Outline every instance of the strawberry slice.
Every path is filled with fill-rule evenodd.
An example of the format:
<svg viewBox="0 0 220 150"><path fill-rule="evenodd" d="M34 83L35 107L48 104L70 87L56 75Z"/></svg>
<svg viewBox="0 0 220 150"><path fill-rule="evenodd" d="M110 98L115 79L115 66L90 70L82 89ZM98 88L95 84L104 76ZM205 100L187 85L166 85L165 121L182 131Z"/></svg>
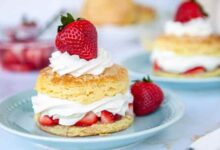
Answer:
<svg viewBox="0 0 220 150"><path fill-rule="evenodd" d="M206 70L204 67L200 66L193 68L183 73L185 75L191 74L195 74L204 73Z"/></svg>
<svg viewBox="0 0 220 150"><path fill-rule="evenodd" d="M86 126L90 126L98 122L98 118L96 114L92 112L88 112L84 117L75 124L75 126L85 127Z"/></svg>
<svg viewBox="0 0 220 150"><path fill-rule="evenodd" d="M53 118L48 116L49 115L43 115L45 116L41 116L39 119L39 123L44 126L53 126L58 125L59 121L58 119L53 120Z"/></svg>
<svg viewBox="0 0 220 150"><path fill-rule="evenodd" d="M154 71L158 71L161 70L161 69L157 62L155 60L153 64L153 69Z"/></svg>
<svg viewBox="0 0 220 150"><path fill-rule="evenodd" d="M105 110L101 111L101 123L112 123L116 121L114 120L116 120L114 115L110 112Z"/></svg>
<svg viewBox="0 0 220 150"><path fill-rule="evenodd" d="M114 115L115 121L116 121L120 120L122 117L120 114L116 114Z"/></svg>

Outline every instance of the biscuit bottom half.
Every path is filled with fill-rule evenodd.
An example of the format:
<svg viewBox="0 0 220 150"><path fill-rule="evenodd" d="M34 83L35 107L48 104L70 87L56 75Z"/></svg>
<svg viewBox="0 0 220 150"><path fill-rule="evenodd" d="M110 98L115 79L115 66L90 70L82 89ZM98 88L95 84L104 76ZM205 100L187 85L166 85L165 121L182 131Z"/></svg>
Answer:
<svg viewBox="0 0 220 150"><path fill-rule="evenodd" d="M204 78L215 77L220 76L220 67L212 71L208 71L203 73L193 74L179 74L167 72L165 72L161 70L157 70L155 71L154 69L153 73L158 76L172 78Z"/></svg>
<svg viewBox="0 0 220 150"><path fill-rule="evenodd" d="M86 127L68 126L59 125L53 126L44 126L39 123L38 120L40 116L40 114L36 114L34 117L37 125L40 129L49 133L56 135L67 137L80 137L87 136L102 135L106 135L112 133L121 131L128 128L133 122L135 117L127 115L123 117L119 120L113 123L104 124L98 123L91 126Z"/></svg>

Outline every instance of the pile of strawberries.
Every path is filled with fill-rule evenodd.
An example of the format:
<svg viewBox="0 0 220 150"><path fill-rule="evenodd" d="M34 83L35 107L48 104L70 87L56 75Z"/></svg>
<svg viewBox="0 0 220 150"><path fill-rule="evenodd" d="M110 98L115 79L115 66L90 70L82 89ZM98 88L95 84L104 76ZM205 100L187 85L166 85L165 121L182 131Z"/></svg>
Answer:
<svg viewBox="0 0 220 150"><path fill-rule="evenodd" d="M52 52L53 52L54 48L51 43L36 42L32 43L30 42L28 43L23 44L21 43L14 43L0 44L0 59L2 67L7 70L23 72L28 71L41 69L45 67L49 64L49 60L48 59Z"/></svg>
<svg viewBox="0 0 220 150"><path fill-rule="evenodd" d="M73 126L77 126L82 127L90 126L97 123L98 122L105 123L103 124L108 123L112 123L121 119L122 117L121 115L117 114L113 115L111 112L104 110L102 111L101 112L101 117L98 117L95 113L91 112L89 112L80 120ZM53 118L46 115L47 116L44 116L40 117L39 121L42 125L47 126L51 126L58 125L59 121L58 119L53 120Z"/></svg>

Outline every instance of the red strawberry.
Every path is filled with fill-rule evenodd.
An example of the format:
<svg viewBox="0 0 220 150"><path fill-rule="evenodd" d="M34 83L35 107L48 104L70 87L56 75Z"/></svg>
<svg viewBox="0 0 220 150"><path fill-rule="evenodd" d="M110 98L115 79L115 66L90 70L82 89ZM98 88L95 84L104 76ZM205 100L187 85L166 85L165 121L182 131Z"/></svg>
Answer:
<svg viewBox="0 0 220 150"><path fill-rule="evenodd" d="M28 64L5 64L3 65L4 69L12 71L25 72L27 72L33 70L34 68L32 65Z"/></svg>
<svg viewBox="0 0 220 150"><path fill-rule="evenodd" d="M41 66L42 60L43 51L41 51L37 49L25 49L24 53L24 57L27 63L32 65L36 68L39 68Z"/></svg>
<svg viewBox="0 0 220 150"><path fill-rule="evenodd" d="M161 70L161 69L157 62L155 61L153 64L153 69L154 71L158 71Z"/></svg>
<svg viewBox="0 0 220 150"><path fill-rule="evenodd" d="M101 112L101 123L111 123L115 122L115 117L111 112L104 110L102 111Z"/></svg>
<svg viewBox="0 0 220 150"><path fill-rule="evenodd" d="M162 102L164 98L164 96L163 92L160 87L155 84L151 81L149 77L146 80L144 77L143 81L136 81L131 87L131 92L134 98L133 105L134 109L134 113L138 116L141 116L149 114L153 112L157 109L158 109Z"/></svg>
<svg viewBox="0 0 220 150"><path fill-rule="evenodd" d="M203 67L201 66L197 67L196 67L185 72L183 74L187 75L188 74L196 74L203 73L207 70Z"/></svg>
<svg viewBox="0 0 220 150"><path fill-rule="evenodd" d="M12 51L6 50L4 54L3 55L3 63L10 64L15 64L20 63L19 59L17 58L16 53L15 55Z"/></svg>
<svg viewBox="0 0 220 150"><path fill-rule="evenodd" d="M203 17L201 18L207 17L207 13L205 12L204 11L201 5L195 0L187 0L180 4L180 5L177 10L177 12L175 16L175 21L184 23L190 21L192 19L198 18Z"/></svg>
<svg viewBox="0 0 220 150"><path fill-rule="evenodd" d="M121 115L117 114L115 114L114 117L115 121L117 121L121 119L123 117Z"/></svg>
<svg viewBox="0 0 220 150"><path fill-rule="evenodd" d="M49 115L43 115L45 116L41 116L39 119L39 123L44 126L51 126L58 125L59 121L58 119L53 120L52 117L47 116Z"/></svg>
<svg viewBox="0 0 220 150"><path fill-rule="evenodd" d="M56 37L55 43L57 48L62 52L68 51L67 52L71 55L77 55L81 58L86 60L90 60L97 57L97 32L95 27L92 23L87 20L83 19L79 19L75 20L74 19L71 14L67 13L67 17L63 16L61 17L61 21L63 25L58 27L58 33Z"/></svg>
<svg viewBox="0 0 220 150"><path fill-rule="evenodd" d="M88 112L84 117L75 124L75 126L85 127L86 126L90 126L98 122L98 118L95 113L91 112Z"/></svg>

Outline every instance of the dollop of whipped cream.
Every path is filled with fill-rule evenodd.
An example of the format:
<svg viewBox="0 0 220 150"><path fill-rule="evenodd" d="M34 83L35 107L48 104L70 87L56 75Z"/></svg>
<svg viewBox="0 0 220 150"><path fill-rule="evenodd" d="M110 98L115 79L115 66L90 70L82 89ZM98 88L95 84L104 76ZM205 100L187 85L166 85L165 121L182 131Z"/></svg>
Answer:
<svg viewBox="0 0 220 150"><path fill-rule="evenodd" d="M205 68L207 71L211 71L219 67L220 65L220 60L219 56L208 56L204 55L188 56L182 56L178 55L171 51L166 50L154 50L152 53L151 57L151 61L154 62L155 60L162 70L175 73L182 73L186 71L195 67L201 66Z"/></svg>
<svg viewBox="0 0 220 150"><path fill-rule="evenodd" d="M128 110L128 106L129 102L132 102L132 97L131 95L127 93L128 94L118 94L114 96L110 97L106 97L102 99L91 104L85 105L73 101L63 100L65 99L53 98L48 96L44 94L39 94L36 96L32 97L32 101L33 107L35 113L40 113L43 115L53 116L53 119L59 119L59 124L61 125L70 126L68 125L73 125L78 121L84 117L86 113L91 111L95 113L96 115L100 117L101 113L102 110L106 110L113 113L114 114L119 114L123 116L125 116L126 111Z"/></svg>
<svg viewBox="0 0 220 150"><path fill-rule="evenodd" d="M49 65L52 69L52 70L56 72L60 75L70 74L73 76L78 77L84 74L88 74L97 75L101 74L105 69L112 66L113 64L112 60L109 54L105 50L101 49L97 51L99 52L98 53L97 58L93 59L88 61L84 59L82 59L77 55L70 55L69 53L65 52L63 53L59 51L54 52L49 60L50 60L50 65Z"/></svg>
<svg viewBox="0 0 220 150"><path fill-rule="evenodd" d="M210 22L208 18L195 18L197 19L192 19L191 21L184 23L172 21L168 21L165 25L165 34L170 34L178 36L188 35L191 36L208 36L212 34L213 34L213 29Z"/></svg>

